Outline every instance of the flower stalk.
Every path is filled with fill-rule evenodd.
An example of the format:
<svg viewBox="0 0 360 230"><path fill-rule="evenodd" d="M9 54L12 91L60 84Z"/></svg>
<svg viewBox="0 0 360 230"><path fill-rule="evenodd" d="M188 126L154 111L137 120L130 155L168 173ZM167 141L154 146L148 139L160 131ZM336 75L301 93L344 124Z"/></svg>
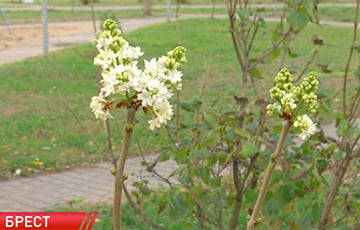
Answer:
<svg viewBox="0 0 360 230"><path fill-rule="evenodd" d="M117 161L117 165L115 177L114 188L113 214L113 230L120 230L121 226L121 204L122 196L123 182L125 181L124 170L126 161L133 132L136 110L136 109L133 105L127 109L127 120L123 132L123 141L120 153L119 152L119 157Z"/></svg>
<svg viewBox="0 0 360 230"><path fill-rule="evenodd" d="M291 125L289 120L283 120L282 124L282 128L279 140L276 147L275 151L272 155L269 161L268 166L265 172L263 182L257 198L256 202L249 220L247 226L247 230L250 230L255 229L257 223L261 222L261 217L259 216L259 212L263 202L266 193L268 188L272 173L276 165L277 160L278 160L281 155L284 143L287 135L290 129Z"/></svg>

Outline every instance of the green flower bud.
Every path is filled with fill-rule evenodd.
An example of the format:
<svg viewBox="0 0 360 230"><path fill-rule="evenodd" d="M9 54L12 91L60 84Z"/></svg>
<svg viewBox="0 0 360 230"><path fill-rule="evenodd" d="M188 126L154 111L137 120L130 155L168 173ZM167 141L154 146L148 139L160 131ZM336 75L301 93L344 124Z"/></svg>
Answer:
<svg viewBox="0 0 360 230"><path fill-rule="evenodd" d="M111 19L106 19L103 24L103 29L106 30L111 31L118 30L118 26L117 22Z"/></svg>

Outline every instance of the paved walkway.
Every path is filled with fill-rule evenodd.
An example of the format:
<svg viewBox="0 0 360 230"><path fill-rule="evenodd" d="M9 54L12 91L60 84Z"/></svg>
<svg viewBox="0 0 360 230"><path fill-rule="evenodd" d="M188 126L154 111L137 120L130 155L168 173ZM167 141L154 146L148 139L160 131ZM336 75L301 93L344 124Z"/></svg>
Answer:
<svg viewBox="0 0 360 230"><path fill-rule="evenodd" d="M84 199L84 202L106 202L112 199L114 177L109 172L112 165L108 163L95 164L92 168L87 168L75 169L58 173L37 176L32 178L24 178L0 182L0 211L39 211L59 205L65 205L70 203L79 198ZM32 44L34 45L0 51L0 65L24 59L25 58L42 54L41 44ZM158 185L159 181L146 172L140 163L141 158L132 158L127 161L125 172L130 176L126 183L131 187L132 183L140 178L146 178L152 186ZM93 30L87 32L55 39L50 42L50 52L61 48L56 44L75 44L87 42L94 38ZM121 25L124 31L130 31L152 24L165 22L166 18L147 18L145 19L125 19L121 20ZM157 169L161 175L168 175L175 167L175 162L170 161L158 165ZM325 127L326 134L335 135L334 126ZM153 160L156 156L146 156L149 161ZM195 17L189 15L181 17ZM200 15L199 17L205 17Z"/></svg>
<svg viewBox="0 0 360 230"><path fill-rule="evenodd" d="M0 211L41 211L52 207L69 205L77 199L83 199L83 203L110 202L113 197L113 188L114 178L110 173L111 163L101 163L95 165L91 168L75 169L58 173L37 176L30 178L24 178L7 181L0 183ZM147 172L140 164L141 158L131 158L127 160L125 171L129 176L126 182L130 189L133 189L132 184L140 179L144 179L149 181L149 186L157 186L161 182ZM162 175L169 175L175 169L174 162L170 161L165 163L159 163L156 171ZM153 161L157 156L154 155L146 157L147 161Z"/></svg>

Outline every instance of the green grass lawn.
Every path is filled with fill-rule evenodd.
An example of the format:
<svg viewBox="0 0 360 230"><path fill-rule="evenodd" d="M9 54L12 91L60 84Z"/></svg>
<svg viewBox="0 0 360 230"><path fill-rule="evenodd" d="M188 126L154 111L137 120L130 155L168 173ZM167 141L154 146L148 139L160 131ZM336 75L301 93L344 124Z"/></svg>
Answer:
<svg viewBox="0 0 360 230"><path fill-rule="evenodd" d="M91 44L86 44L52 53L49 58L38 57L0 66L1 96L0 109L0 174L3 179L11 176L17 169L21 169L23 175L31 175L39 172L60 170L78 165L85 165L89 162L109 159L105 146L102 123L94 119L89 107L90 98L98 93L98 84L96 79L97 69L92 63L95 51ZM204 63L208 63L209 74L206 79L206 86L204 94L204 108L209 107L210 103L217 98L221 99L215 110L223 110L233 106L233 95L239 95L240 69L237 63L227 29L229 22L225 19L193 19L153 26L129 33L124 36L134 45L142 46L146 58L162 55L180 43L188 49L188 63L184 65L184 83L181 99L189 99L198 94L203 74L206 69ZM312 49L318 48L320 52L309 69L318 71L321 84L320 91L332 93L337 90L350 44L351 28L310 25L295 41L292 48L297 51L302 51L302 57L306 57ZM156 152L157 132L149 132L144 115L139 113L135 135L144 149ZM261 91L262 97L267 97L267 92L279 67L277 62L269 62L260 68L263 72L263 79L258 83L267 87ZM114 139L114 144L117 148L120 144L123 113L119 113L112 122ZM270 45L272 41L265 39L258 39L254 45L255 55ZM325 46L315 47L310 40L313 33L325 39ZM328 63L333 72L329 74L321 73L316 63ZM262 30L262 36L268 35L275 24L270 23ZM306 63L296 59L289 59L287 66ZM137 146L133 144L131 154L137 154ZM98 146L89 137L88 132L92 133ZM71 111L63 102L71 106ZM55 90L55 86L62 96Z"/></svg>

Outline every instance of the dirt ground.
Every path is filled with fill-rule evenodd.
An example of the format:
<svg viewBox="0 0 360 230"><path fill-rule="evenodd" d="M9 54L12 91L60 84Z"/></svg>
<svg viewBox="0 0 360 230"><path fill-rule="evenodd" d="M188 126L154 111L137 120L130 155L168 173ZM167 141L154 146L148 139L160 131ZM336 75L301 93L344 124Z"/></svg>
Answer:
<svg viewBox="0 0 360 230"><path fill-rule="evenodd" d="M4 26L0 26L0 50L3 50L15 47L19 47L30 44L38 43L42 42L43 36L42 29L42 25L17 25L15 26L10 26L11 32ZM60 23L58 24L49 24L48 29L50 39L51 38L58 37L75 33L87 31L91 31L93 28L91 23Z"/></svg>

